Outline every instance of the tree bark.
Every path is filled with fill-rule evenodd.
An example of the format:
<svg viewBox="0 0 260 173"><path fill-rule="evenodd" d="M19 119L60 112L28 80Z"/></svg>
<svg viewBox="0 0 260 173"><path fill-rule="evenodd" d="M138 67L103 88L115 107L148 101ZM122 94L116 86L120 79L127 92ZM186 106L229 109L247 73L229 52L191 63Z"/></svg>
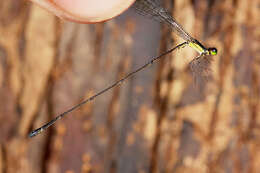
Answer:
<svg viewBox="0 0 260 173"><path fill-rule="evenodd" d="M46 131L34 138L28 138L28 133L88 97L121 78L146 62L182 41L166 26L143 17L130 10L115 19L104 23L84 25L62 21L40 8L25 1L8 0L0 2L0 168L0 173L25 172L99 172L116 173L149 172L154 173L217 172L257 173L260 168L260 132L259 128L260 118L260 91L259 4L258 0L229 0L215 1L197 0L193 1L185 0L163 1L164 5L189 33L208 47L215 46L219 51L218 55L213 57L211 65L211 74L206 83L197 85L190 70L189 63L197 54L188 47L174 52L135 76L126 82L78 109Z"/></svg>

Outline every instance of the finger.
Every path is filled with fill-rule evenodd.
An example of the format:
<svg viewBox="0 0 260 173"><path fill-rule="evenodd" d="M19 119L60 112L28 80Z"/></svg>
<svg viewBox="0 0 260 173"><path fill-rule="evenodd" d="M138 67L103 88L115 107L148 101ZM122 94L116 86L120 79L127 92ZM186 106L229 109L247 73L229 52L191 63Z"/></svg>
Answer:
<svg viewBox="0 0 260 173"><path fill-rule="evenodd" d="M94 23L104 21L112 18L120 14L126 10L135 0L30 0L33 2L45 8L54 14L62 18L77 22L88 23Z"/></svg>

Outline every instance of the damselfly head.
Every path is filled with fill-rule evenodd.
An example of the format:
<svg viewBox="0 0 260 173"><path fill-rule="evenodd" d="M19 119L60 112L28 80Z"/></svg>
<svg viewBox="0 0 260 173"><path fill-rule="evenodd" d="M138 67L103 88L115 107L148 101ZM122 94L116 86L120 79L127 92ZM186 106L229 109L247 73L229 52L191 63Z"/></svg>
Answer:
<svg viewBox="0 0 260 173"><path fill-rule="evenodd" d="M210 48L208 49L209 55L217 55L217 49L215 48Z"/></svg>

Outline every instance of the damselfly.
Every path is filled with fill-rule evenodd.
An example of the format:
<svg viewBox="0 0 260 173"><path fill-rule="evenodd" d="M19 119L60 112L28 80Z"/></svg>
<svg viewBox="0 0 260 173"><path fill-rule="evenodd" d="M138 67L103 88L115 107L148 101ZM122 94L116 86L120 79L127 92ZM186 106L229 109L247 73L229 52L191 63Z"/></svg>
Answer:
<svg viewBox="0 0 260 173"><path fill-rule="evenodd" d="M52 120L41 127L37 129L32 131L29 135L30 138L39 134L55 123L55 122L76 109L89 102L93 100L97 97L117 86L123 83L127 79L131 77L138 72L142 70L161 58L179 48L183 48L187 45L191 47L196 50L199 54L199 56L193 59L190 64L193 72L198 73L198 75L203 75L204 69L208 69L210 56L217 54L217 48L206 48L198 41L189 35L183 28L167 11L167 10L160 6L157 0L136 0L133 7L138 13L146 16L150 16L151 18L156 20L160 22L168 24L177 34L185 40L185 42L180 44L173 48L156 57L152 59L148 62L134 71L130 73L123 78L115 82L106 88L102 90L96 94L76 105L56 117Z"/></svg>

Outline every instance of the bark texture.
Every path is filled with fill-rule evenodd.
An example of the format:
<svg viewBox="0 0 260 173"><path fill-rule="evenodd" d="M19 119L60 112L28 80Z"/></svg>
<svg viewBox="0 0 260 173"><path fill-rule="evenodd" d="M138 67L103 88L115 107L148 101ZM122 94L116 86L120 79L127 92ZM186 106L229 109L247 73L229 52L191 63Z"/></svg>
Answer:
<svg viewBox="0 0 260 173"><path fill-rule="evenodd" d="M204 86L197 88L187 65L197 54L188 48L175 52L129 80L119 87L99 97L94 101L73 112L44 133L30 140L27 135L31 130L40 126L58 114L97 92L167 49L182 41L168 28L136 14L130 10L115 19L101 24L84 25L61 21L44 10L26 1L2 0L0 6L0 173L36 173L45 172L52 173L61 172L72 173L76 172L139 173L189 173L193 172L206 173L232 172L237 173L257 173L260 169L260 53L259 0L185 0L163 1L166 7L188 32L204 44L218 47L219 53L212 62L212 75Z"/></svg>

